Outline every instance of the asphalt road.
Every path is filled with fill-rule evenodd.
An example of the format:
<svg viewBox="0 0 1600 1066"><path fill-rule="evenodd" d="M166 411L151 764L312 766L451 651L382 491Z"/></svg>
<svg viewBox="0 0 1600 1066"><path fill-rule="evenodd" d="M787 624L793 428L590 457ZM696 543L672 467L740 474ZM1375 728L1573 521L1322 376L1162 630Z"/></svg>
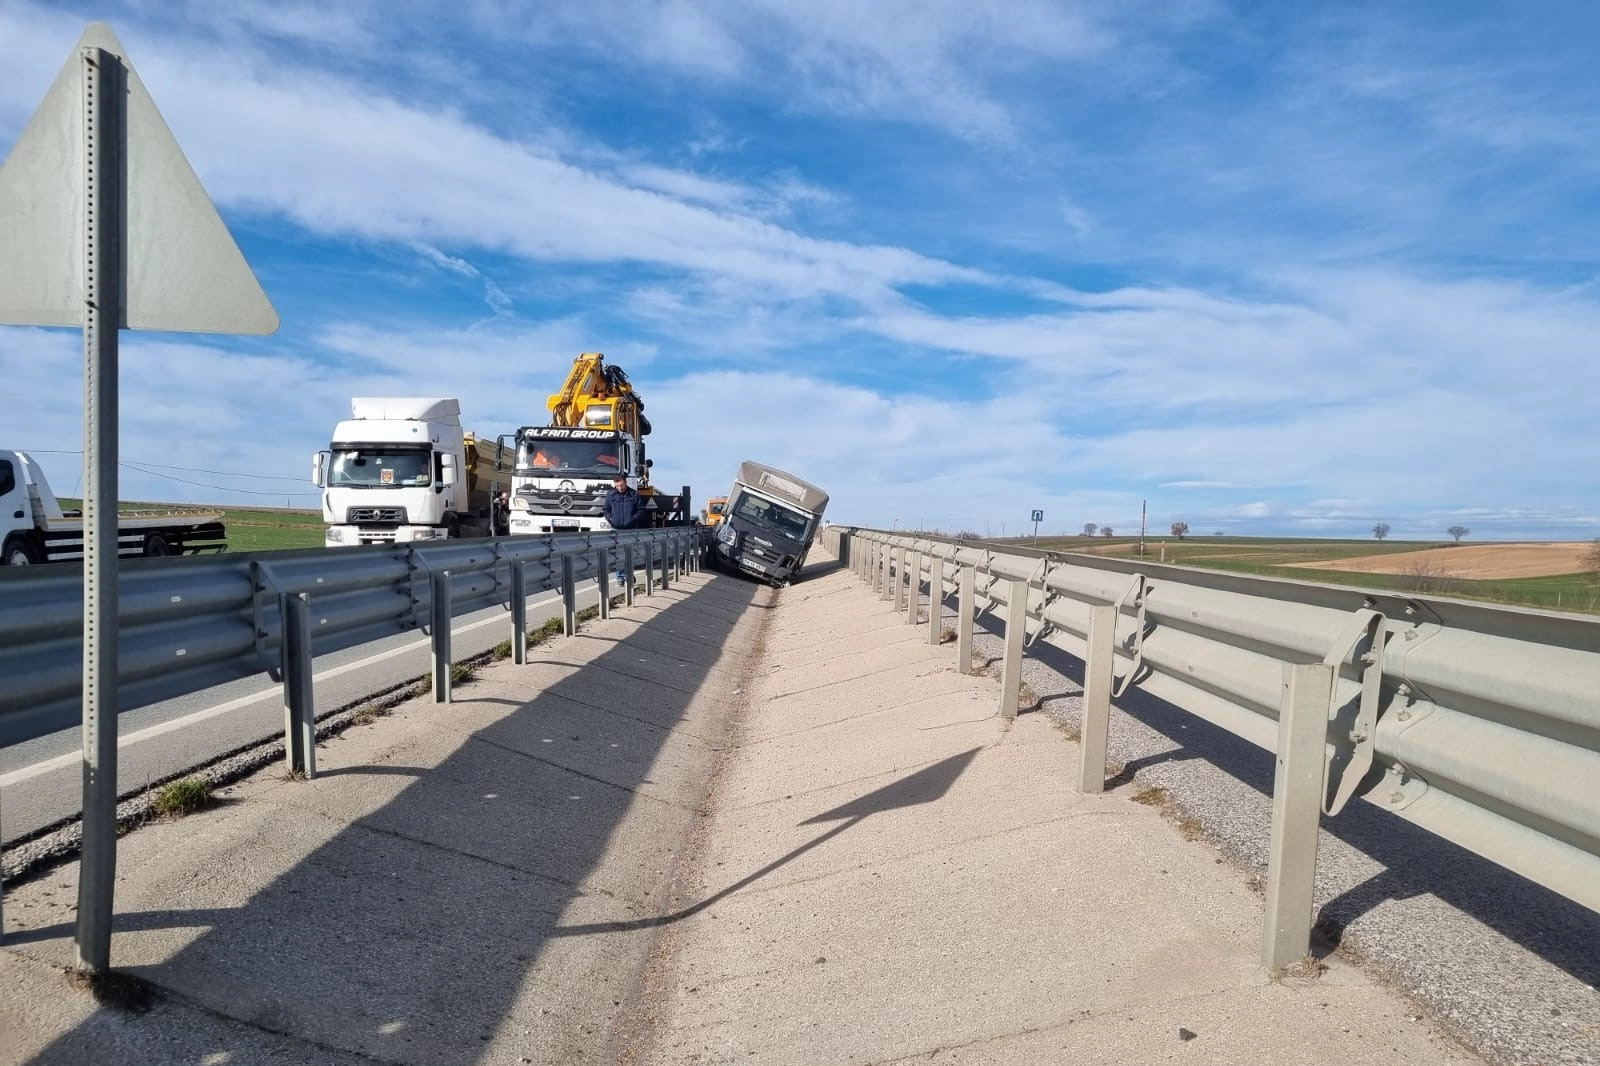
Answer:
<svg viewBox="0 0 1600 1066"><path fill-rule="evenodd" d="M118 795L127 796L155 782L211 762L226 754L283 735L282 688L264 673L123 713L119 719ZM76 727L0 750L0 842L8 843L80 814L82 797L81 733ZM315 696L319 716L347 707L429 673L432 667L429 638L413 631L314 658ZM510 612L496 606L456 618L452 638L453 657L458 660L482 653L511 636ZM559 593L550 592L530 600L528 615L530 629L561 613ZM577 587L579 609L598 602L591 581Z"/></svg>

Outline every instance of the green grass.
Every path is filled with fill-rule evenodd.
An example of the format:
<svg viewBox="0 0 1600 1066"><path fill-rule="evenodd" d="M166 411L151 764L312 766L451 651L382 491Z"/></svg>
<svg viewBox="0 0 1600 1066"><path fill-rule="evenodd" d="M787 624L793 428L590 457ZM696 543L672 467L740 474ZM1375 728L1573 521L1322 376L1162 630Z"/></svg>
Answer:
<svg viewBox="0 0 1600 1066"><path fill-rule="evenodd" d="M240 510L223 509L223 522L226 529L229 552L251 552L300 548L323 547L325 525L320 512Z"/></svg>
<svg viewBox="0 0 1600 1066"><path fill-rule="evenodd" d="M1094 551L1100 556L1160 562L1176 565L1340 585L1397 593L1417 593L1561 611L1600 614L1600 584L1592 572L1527 578L1480 580L1450 577L1447 564L1427 573L1385 574L1303 567L1295 564L1420 551L1451 546L1451 541L1331 540L1190 536L1181 541L1168 537L1147 537L1145 556L1138 556L1138 538L1065 537L1041 538L1038 547L1061 551Z"/></svg>
<svg viewBox="0 0 1600 1066"><path fill-rule="evenodd" d="M202 809L210 802L210 788L206 782L192 777L165 784L154 796L151 805L156 814L168 817L179 817Z"/></svg>

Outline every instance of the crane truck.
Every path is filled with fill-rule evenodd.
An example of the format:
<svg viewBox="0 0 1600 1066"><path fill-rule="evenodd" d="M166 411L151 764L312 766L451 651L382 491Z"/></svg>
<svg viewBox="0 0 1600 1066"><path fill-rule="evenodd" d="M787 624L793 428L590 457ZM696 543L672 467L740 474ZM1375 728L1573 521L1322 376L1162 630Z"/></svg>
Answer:
<svg viewBox="0 0 1600 1066"><path fill-rule="evenodd" d="M715 528L711 564L759 578L781 588L795 578L819 528L829 497L824 490L782 470L751 461L741 463L725 509L725 519Z"/></svg>
<svg viewBox="0 0 1600 1066"><path fill-rule="evenodd" d="M511 481L500 469L498 446L462 429L457 398L357 398L352 399L352 418L336 424L329 448L313 456L312 481L324 490L325 546L384 544L507 534L504 498Z"/></svg>
<svg viewBox="0 0 1600 1066"><path fill-rule="evenodd" d="M64 512L38 463L26 452L0 450L0 566L19 566L84 558L84 524L81 511ZM226 533L218 514L189 514L141 512L123 512L118 515L118 556L163 556L224 550Z"/></svg>
<svg viewBox="0 0 1600 1066"><path fill-rule="evenodd" d="M702 523L709 528L714 528L723 522L726 516L726 506L728 502L728 498L724 496L709 499L707 509L702 515Z"/></svg>
<svg viewBox="0 0 1600 1066"><path fill-rule="evenodd" d="M502 451L515 451L509 523L512 534L542 534L609 529L603 514L603 503L614 479L620 475L636 486L652 526L687 524L693 520L688 486L675 496L663 494L650 484L651 461L646 458L644 438L652 429L643 412L644 405L621 367L605 363L603 353L581 353L575 360L559 391L548 397L549 425L525 426L499 440Z"/></svg>

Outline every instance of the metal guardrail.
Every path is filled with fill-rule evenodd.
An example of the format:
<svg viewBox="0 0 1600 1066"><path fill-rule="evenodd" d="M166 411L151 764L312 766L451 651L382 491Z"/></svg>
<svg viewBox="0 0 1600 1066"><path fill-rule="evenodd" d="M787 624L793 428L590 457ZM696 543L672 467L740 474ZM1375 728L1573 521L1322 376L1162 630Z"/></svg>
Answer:
<svg viewBox="0 0 1600 1066"><path fill-rule="evenodd" d="M434 701L450 702L452 618L498 604L510 611L514 662L527 662L527 599L538 592L561 589L565 633L576 632L576 583L591 576L598 582L602 617L610 612L609 576L617 563L630 579L624 587L625 603L633 604L635 562L644 564L646 594L700 565L707 540L699 527L294 551L133 563L118 569L117 712L265 672L284 684L286 769L311 779L316 773L312 656L421 627L432 639ZM0 572L0 731L0 747L49 734L82 722L83 578L81 568L59 564ZM85 840L93 828L113 844L106 850L83 848L77 938L80 959L109 959L110 886L115 863L114 827L95 820L115 816L115 761L97 780L85 767ZM92 893L105 885L104 922L84 902L85 885ZM89 802L90 788L109 790L103 801Z"/></svg>
<svg viewBox="0 0 1600 1066"><path fill-rule="evenodd" d="M408 630L425 629L448 651L449 618L498 604L507 607L524 638L526 597L595 576L604 583L618 560L631 573L639 560L651 577L698 563L703 533L697 526L665 529L434 542L415 545L303 550L127 562L119 568L118 712L265 672L278 679L299 665L294 655L323 654ZM81 719L82 573L75 565L0 569L0 747L74 727ZM305 632L286 645L286 615L304 614ZM443 600L443 626L435 608Z"/></svg>
<svg viewBox="0 0 1600 1066"><path fill-rule="evenodd" d="M824 532L825 544L915 623L921 585L958 596L957 666L970 671L973 619L987 610L1006 623L1001 711L1014 715L1025 647L1040 638L1086 663L1081 789L1100 791L1105 771L1105 715L1111 698L1134 686L1278 755L1264 960L1273 968L1303 955L1309 940L1317 822L1358 796L1589 908L1600 912L1600 621L1557 613L1233 574L835 526ZM930 610L928 640L940 643L940 612Z"/></svg>

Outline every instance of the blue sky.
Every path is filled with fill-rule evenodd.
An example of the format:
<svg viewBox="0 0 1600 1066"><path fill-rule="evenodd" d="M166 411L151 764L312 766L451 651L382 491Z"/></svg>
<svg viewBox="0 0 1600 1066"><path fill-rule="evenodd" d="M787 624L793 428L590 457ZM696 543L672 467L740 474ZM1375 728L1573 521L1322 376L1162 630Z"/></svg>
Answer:
<svg viewBox="0 0 1600 1066"><path fill-rule="evenodd" d="M544 418L544 401L579 351L601 350L627 370L647 403L658 483L724 492L739 459L767 460L831 489L834 521L1017 534L1043 508L1045 532L1074 532L1090 522L1132 534L1147 499L1152 532L1184 520L1195 533L1365 537L1381 521L1398 537L1436 539L1459 523L1477 540L1600 537L1600 304L1595 249L1600 247L1600 19L1589 4L1081 2L678 0L274 3L185 0L84 4L0 0L0 153L8 151L89 20L109 21L279 311L283 328L267 339L130 332L123 337L123 448L125 498L314 506L308 463L354 395L459 395L468 427L490 436ZM81 345L74 331L0 327L0 373L10 385L3 447L81 448ZM76 455L44 456L58 492L74 491Z"/></svg>

